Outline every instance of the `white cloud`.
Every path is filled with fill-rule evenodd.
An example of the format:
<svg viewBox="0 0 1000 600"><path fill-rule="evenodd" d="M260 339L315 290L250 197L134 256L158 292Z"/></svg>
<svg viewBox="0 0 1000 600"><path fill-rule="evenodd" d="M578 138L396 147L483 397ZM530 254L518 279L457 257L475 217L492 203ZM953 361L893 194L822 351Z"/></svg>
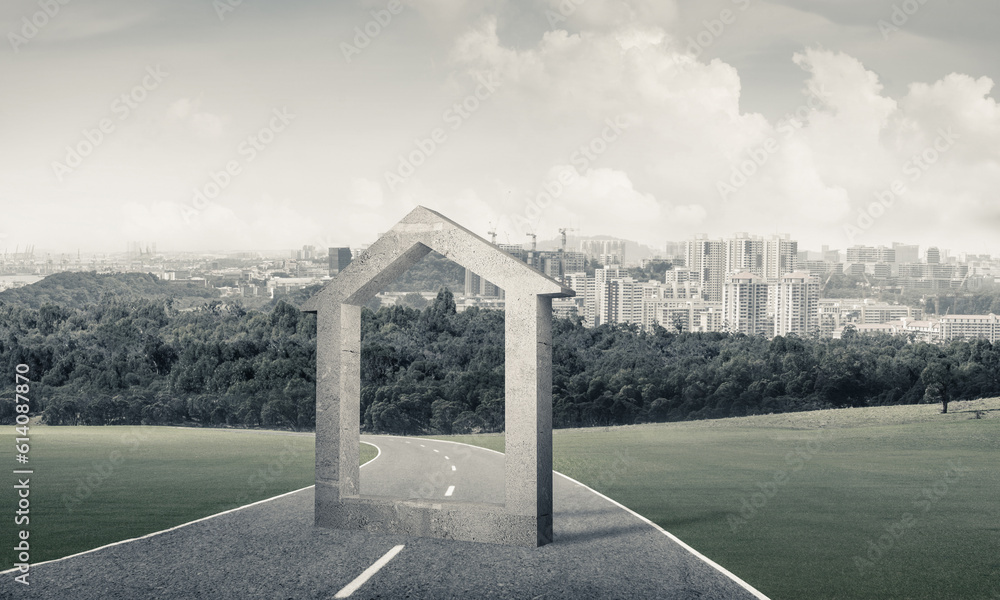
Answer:
<svg viewBox="0 0 1000 600"><path fill-rule="evenodd" d="M209 112L199 110L203 99L199 98L181 98L171 104L167 110L168 118L175 123L179 122L183 124L199 138L207 140L219 139L222 135L226 125L230 120L228 116L214 114Z"/></svg>
<svg viewBox="0 0 1000 600"><path fill-rule="evenodd" d="M1000 221L1000 113L989 69L995 53L964 47L911 34L885 45L870 19L835 21L785 3L755 2L698 57L687 51L706 20L718 18L720 7L651 0L568 0L576 7L550 27L544 11L558 9L565 1L432 0L410 3L359 62L330 61L320 18L260 21L254 10L241 15L246 28L219 27L210 52L201 44L159 44L126 27L112 44L83 44L24 54L13 75L39 84L0 91L19 118L8 122L0 178L9 244L105 244L114 250L127 238L158 240L160 248L298 246L326 236L337 245L369 243L419 202L483 234L504 215L523 213L526 201L539 195L555 170L572 165L580 176L538 219L539 236L554 238L559 227L578 227L582 235L609 233L657 245L698 232L789 231L807 246L845 243L842 227L873 202L874 194L902 178L909 191L860 238L867 242L913 241L961 248L966 240L990 239L995 252ZM172 97L156 96L62 184L53 179L50 166L85 126L93 129L119 85L130 56L168 66L185 77L171 80ZM261 116L287 102L301 120L242 175L207 217L212 227L180 225L176 208L232 158L238 139L262 126ZM379 187L385 170L435 127L445 127L449 139L395 193ZM502 83L457 130L447 128L441 113L473 92L482 73L497 73ZM761 167L724 202L716 183L727 180L771 138L775 144ZM328 6L347 32L387 5L386 0L366 0ZM914 181L905 171L944 131L954 131L957 141ZM582 166L573 157L600 138L607 121L621 115L634 123ZM770 116L800 103L800 128L748 110L744 91L752 88L752 101ZM46 30L46 39L68 43L56 28L77 28L67 12ZM291 199L240 199L265 188L280 190ZM105 30L89 20L73 33L98 38ZM821 97L787 92L796 77L802 90L823 90ZM17 206L44 206L44 224ZM260 46L259 31L266 31L277 43ZM251 78L218 77L219 73L254 72ZM106 218L128 205L127 218ZM733 56L731 63L710 56Z"/></svg>
<svg viewBox="0 0 1000 600"><path fill-rule="evenodd" d="M548 8L546 15L549 24L554 28L576 28L594 31L614 31L624 26L640 24L655 27L669 27L677 21L677 4L672 0L634 0L630 2L619 0L547 0Z"/></svg>
<svg viewBox="0 0 1000 600"><path fill-rule="evenodd" d="M644 25L626 24L611 30L549 31L533 47L517 48L502 43L495 20L487 19L458 39L451 59L459 70L499 73L504 84L493 119L518 122L533 133L535 144L523 151L554 166L580 142L582 132L595 132L604 118L626 113L637 123L597 159L576 185L540 217L538 229L551 233L573 221L589 231L621 235L655 243L667 236L687 237L700 225L720 233L750 229L764 234L778 228L803 238L807 247L813 239L845 244L844 227L871 204L875 194L902 178L909 189L905 196L864 234L874 237L941 234L932 226L956 207L948 198L963 198L964 210L988 211L978 198L982 180L995 182L996 158L1000 149L1000 108L989 95L993 81L954 74L932 84L914 84L903 99L887 95L878 75L847 53L807 48L790 58L805 73L801 108L794 126L740 109L741 80L735 68L716 59L705 63L685 53L680 41ZM920 180L909 180L908 163L950 126L963 141L938 157ZM716 188L771 139L775 146L736 193L724 203ZM519 200L507 212L524 213ZM989 167L970 168L989 159Z"/></svg>

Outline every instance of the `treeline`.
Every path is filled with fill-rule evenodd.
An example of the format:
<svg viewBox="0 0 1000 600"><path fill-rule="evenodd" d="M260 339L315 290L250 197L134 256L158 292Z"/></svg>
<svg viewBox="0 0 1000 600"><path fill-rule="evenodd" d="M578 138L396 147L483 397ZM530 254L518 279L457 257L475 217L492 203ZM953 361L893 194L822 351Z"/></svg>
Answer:
<svg viewBox="0 0 1000 600"><path fill-rule="evenodd" d="M938 315L953 314L971 314L975 315L1000 314L1000 290L989 290L972 293L960 294L942 294L927 297L924 302L929 313Z"/></svg>
<svg viewBox="0 0 1000 600"><path fill-rule="evenodd" d="M167 299L179 300L189 298L211 299L220 296L215 289L191 283L168 283L151 274L137 273L98 274L94 272L63 272L50 275L33 285L3 291L0 295L0 301L11 304L35 308L50 304L72 307L81 307L114 300Z"/></svg>
<svg viewBox="0 0 1000 600"><path fill-rule="evenodd" d="M264 312L211 301L190 312L173 309L171 300L109 299L79 309L47 303L37 308L6 302L0 294L0 369L11 375L20 362L31 366L33 410L49 424L172 424L310 429L315 423L315 318L282 301ZM578 321L556 320L553 327L553 417L557 427L606 425L698 419L838 407L935 402L1000 395L1000 349L985 341L957 342L944 346L913 342L903 337L846 335L842 340L775 339L729 334L676 334L663 329L644 333L631 326L583 327ZM502 430L504 421L504 313L472 309L457 314L451 293L443 290L427 308L394 307L363 311L362 397L361 428L366 431L396 433L452 433ZM0 390L0 422L13 421L13 385Z"/></svg>
<svg viewBox="0 0 1000 600"><path fill-rule="evenodd" d="M0 302L0 368L12 374L17 363L31 366L33 408L49 424L196 424L308 428L313 426L315 320L282 302L269 312L250 311L214 300L193 311L175 311L170 300L112 300L78 310L49 304L36 310ZM11 418L13 407L6 401L0 405L0 419ZM4 389L0 397L13 399Z"/></svg>

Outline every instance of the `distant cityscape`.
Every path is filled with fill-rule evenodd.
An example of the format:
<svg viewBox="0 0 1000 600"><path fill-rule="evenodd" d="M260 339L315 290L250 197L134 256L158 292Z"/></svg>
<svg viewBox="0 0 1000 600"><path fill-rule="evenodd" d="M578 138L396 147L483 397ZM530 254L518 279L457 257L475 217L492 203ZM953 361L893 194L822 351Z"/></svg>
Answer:
<svg viewBox="0 0 1000 600"><path fill-rule="evenodd" d="M975 292L993 288L1000 260L978 255L951 256L949 251L930 246L921 258L918 246L897 243L890 247L853 246L844 252L823 247L819 252L801 251L789 234L762 237L741 233L722 240L700 235L684 242L668 242L661 256L630 262L622 240L591 240L580 242L579 251L535 251L500 245L503 249L550 276L562 279L578 296L553 302L557 317L582 317L587 326L618 323L635 324L646 330L659 326L675 332L727 332L772 336L787 335L840 337L847 327L860 332L910 334L916 339L928 341L979 338L1000 340L1000 319L995 315L947 315L926 319L922 308L864 298L823 298L823 288L836 273L862 278L869 287L899 295L909 291L924 294L958 291ZM502 291L467 272L465 296L487 304L502 297ZM639 280L629 275L630 268L653 269L666 266L662 279ZM589 261L602 265L589 274L583 266Z"/></svg>
<svg viewBox="0 0 1000 600"><path fill-rule="evenodd" d="M633 324L647 331L659 326L675 332L726 332L773 337L787 335L841 337L848 328L863 333L911 334L915 339L934 342L979 338L1000 341L1000 318L996 315L928 315L923 308L898 301L882 301L869 297L827 297L826 287L834 277L846 276L862 282L865 289L878 291L885 297L994 291L1000 262L989 255L953 254L947 249L895 243L891 247L855 245L843 251L824 247L818 251L802 251L789 234L755 235L739 233L727 238L712 238L703 234L684 241L672 241L641 258L630 257L628 249L640 246L622 239L576 239L570 250L565 229L555 249L538 250L534 235L529 245L497 244L499 248L577 292L575 298L554 300L553 310L557 317L582 318L584 325ZM158 253L155 243L132 242L122 254L37 256L32 247L0 255L0 290L32 284L53 273L91 271L100 273L149 272L168 282L195 284L215 288L223 298L275 299L335 277L361 249L304 247L279 255L248 252L226 254ZM458 308L503 309L505 291L466 269L463 289L455 291ZM404 292L384 292L378 296L381 306L401 303ZM420 290L426 299L437 290Z"/></svg>

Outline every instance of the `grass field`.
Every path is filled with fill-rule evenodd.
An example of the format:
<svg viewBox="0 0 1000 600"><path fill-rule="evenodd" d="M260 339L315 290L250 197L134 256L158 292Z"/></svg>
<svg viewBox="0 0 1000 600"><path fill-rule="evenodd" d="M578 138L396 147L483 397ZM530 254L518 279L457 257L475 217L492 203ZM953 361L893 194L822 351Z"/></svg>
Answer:
<svg viewBox="0 0 1000 600"><path fill-rule="evenodd" d="M945 416L937 405L853 409L657 425L556 431L554 435L554 468L585 483L646 516L775 599L1000 599L1000 400L953 403ZM503 436L442 437L503 451Z"/></svg>
<svg viewBox="0 0 1000 600"><path fill-rule="evenodd" d="M953 403L947 416L931 405L828 411L656 425L555 431L554 467L645 515L775 599L1000 599L1000 465L1000 400ZM129 427L31 427L31 532L33 562L51 559L168 527L313 484L313 437L260 431ZM443 437L503 451L502 435ZM14 488L5 484L0 494L4 506L15 507ZM14 547L14 528L4 527L0 539L5 549ZM376 455L373 446L362 446L362 463ZM13 563L10 550L3 550L4 567ZM0 455L10 465L10 449Z"/></svg>
<svg viewBox="0 0 1000 600"><path fill-rule="evenodd" d="M166 528L314 484L314 441L311 435L291 435L260 431L153 427L57 427L31 426L30 433L30 507L31 562L50 560ZM3 546L1 571L13 565L16 527L3 526L0 539ZM0 494L3 506L12 516L17 502L13 485L4 485ZM361 463L376 457L376 448L362 444ZM11 439L1 455L5 464L13 464Z"/></svg>

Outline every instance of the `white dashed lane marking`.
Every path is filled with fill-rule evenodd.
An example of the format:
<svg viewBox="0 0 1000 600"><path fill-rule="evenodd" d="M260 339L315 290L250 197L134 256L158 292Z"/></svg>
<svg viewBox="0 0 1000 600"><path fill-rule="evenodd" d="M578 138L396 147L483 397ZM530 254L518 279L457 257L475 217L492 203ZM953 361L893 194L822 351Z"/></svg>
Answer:
<svg viewBox="0 0 1000 600"><path fill-rule="evenodd" d="M436 453L440 453L440 450L436 449L434 449L432 450Z"/></svg>
<svg viewBox="0 0 1000 600"><path fill-rule="evenodd" d="M404 547L404 545L397 545L390 550L355 579L337 593L333 598L348 598L400 552Z"/></svg>
<svg viewBox="0 0 1000 600"><path fill-rule="evenodd" d="M452 465L451 468L452 471L456 471L456 466L454 465Z"/></svg>
<svg viewBox="0 0 1000 600"><path fill-rule="evenodd" d="M455 489L454 485L448 487L447 491L445 493L445 497L451 497Z"/></svg>

